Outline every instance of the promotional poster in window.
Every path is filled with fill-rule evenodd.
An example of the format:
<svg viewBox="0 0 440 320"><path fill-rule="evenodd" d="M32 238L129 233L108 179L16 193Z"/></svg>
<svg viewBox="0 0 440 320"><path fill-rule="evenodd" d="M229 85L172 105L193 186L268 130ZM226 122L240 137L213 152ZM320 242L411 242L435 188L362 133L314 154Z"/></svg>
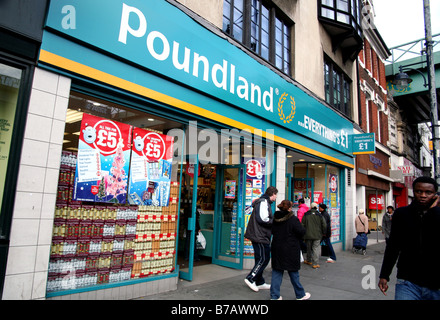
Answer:
<svg viewBox="0 0 440 320"><path fill-rule="evenodd" d="M84 114L81 124L79 139L77 165L75 175L75 185L74 189L73 200L125 204L127 197L128 174L130 161L132 126L125 124L87 114Z"/></svg>
<svg viewBox="0 0 440 320"><path fill-rule="evenodd" d="M133 133L133 140L131 164L130 170L129 199L130 204L142 205L165 206L169 205L172 161L172 155L174 138L169 136L146 130L139 128L134 128Z"/></svg>

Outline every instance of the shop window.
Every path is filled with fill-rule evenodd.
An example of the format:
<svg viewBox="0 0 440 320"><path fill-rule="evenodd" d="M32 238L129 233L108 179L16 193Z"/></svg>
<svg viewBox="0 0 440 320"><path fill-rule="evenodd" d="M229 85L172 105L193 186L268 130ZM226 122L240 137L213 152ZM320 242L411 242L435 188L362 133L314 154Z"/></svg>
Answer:
<svg viewBox="0 0 440 320"><path fill-rule="evenodd" d="M166 274L174 271L175 263L178 211L179 179L177 165L172 165L169 140L164 135L168 130L183 127L179 123L76 92L71 92L67 111L58 185L47 288L49 295L60 291L78 289ZM144 152L148 160L144 161L135 154L135 149ZM122 138L126 130L128 138ZM144 148L138 149L141 141ZM109 152L109 148L114 148L114 153ZM135 182L144 186L139 187ZM128 161L129 169L125 165Z"/></svg>
<svg viewBox="0 0 440 320"><path fill-rule="evenodd" d="M288 19L284 17L278 9L272 5L267 4L260 0L224 0L223 9L223 31L235 39L249 48L261 57L275 65L280 70L289 75L291 74L290 58L291 54L290 38L290 28L292 24Z"/></svg>
<svg viewBox="0 0 440 320"><path fill-rule="evenodd" d="M12 138L15 117L22 75L22 70L0 63L0 207L2 206L4 190L5 190L5 181L7 170Z"/></svg>
<svg viewBox="0 0 440 320"><path fill-rule="evenodd" d="M342 183L340 180L340 168L321 162L294 162L288 159L293 159L293 154L289 152L286 164L286 171L291 178L291 194L287 195L293 200L296 210L299 198L304 198L306 204L310 206L311 202L324 203L328 206L327 212L330 214L332 226L331 225L332 234L331 241L336 242L341 240L341 211L340 202ZM297 161L303 156L296 155L295 158Z"/></svg>

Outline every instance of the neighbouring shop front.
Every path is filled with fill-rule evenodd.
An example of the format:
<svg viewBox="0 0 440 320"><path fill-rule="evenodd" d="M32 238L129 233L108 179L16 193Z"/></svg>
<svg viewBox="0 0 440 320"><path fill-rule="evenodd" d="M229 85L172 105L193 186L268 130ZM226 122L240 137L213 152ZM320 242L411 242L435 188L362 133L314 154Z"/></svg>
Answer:
<svg viewBox="0 0 440 320"><path fill-rule="evenodd" d="M146 3L98 0L91 3L72 1L68 4L53 2L50 7L39 60L39 68L71 79L70 93L62 142L62 150L57 192L47 285L47 297L52 297L164 279L192 279L198 264L209 263L241 269L253 263L252 246L243 236L253 200L261 196L269 185L285 186L285 198L313 197L331 207L333 242L343 241L345 170L354 168L349 141L353 131L351 122L333 112L319 101L224 39L206 29L166 0ZM206 240L205 248L197 250L195 236L200 229ZM289 154L307 156L314 163L289 160ZM282 167L276 157L285 157ZM278 153L279 148L288 151L283 156Z"/></svg>
<svg viewBox="0 0 440 320"><path fill-rule="evenodd" d="M356 157L357 173L356 179L357 185L357 205L358 203L357 214L359 209L363 209L369 220L369 229L375 231L380 231L382 226L382 218L386 211L387 206L394 206L391 184L395 181L389 177L389 155L380 149L378 148L375 154L360 155Z"/></svg>
<svg viewBox="0 0 440 320"><path fill-rule="evenodd" d="M23 11L23 1L8 0L2 1L0 10L0 298L2 294L10 240L10 233L16 186L16 179L22 143L33 74L41 41L44 16L47 3L47 0L38 0L28 4L29 11Z"/></svg>

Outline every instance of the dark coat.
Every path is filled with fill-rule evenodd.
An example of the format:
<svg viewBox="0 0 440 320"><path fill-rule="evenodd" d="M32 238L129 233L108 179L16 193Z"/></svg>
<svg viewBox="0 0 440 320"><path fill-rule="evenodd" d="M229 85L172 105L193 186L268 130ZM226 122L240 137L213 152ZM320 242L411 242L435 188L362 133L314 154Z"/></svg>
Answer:
<svg viewBox="0 0 440 320"><path fill-rule="evenodd" d="M271 206L272 202L267 195L264 194L252 204L253 208L244 237L255 243L259 243L270 244L272 221L273 223L273 216ZM267 209L269 216L268 215L269 221L265 222L261 219L260 210L263 205Z"/></svg>
<svg viewBox="0 0 440 320"><path fill-rule="evenodd" d="M274 215L274 221L272 227L272 234L273 236L271 248L272 256L272 268L274 269L292 271L298 271L301 265L300 258L300 241L305 233L305 229L301 224L299 220L292 212L282 211L276 211Z"/></svg>
<svg viewBox="0 0 440 320"><path fill-rule="evenodd" d="M326 224L326 228L325 237L330 238L331 236L331 220L330 216L326 210L320 212L322 216L325 220Z"/></svg>
<svg viewBox="0 0 440 320"><path fill-rule="evenodd" d="M380 274L380 278L388 279L397 260L397 278L407 280L422 287L426 287L433 290L440 290L440 274L439 270L440 260L438 242L439 227L440 225L440 207L431 208L425 212L413 202L408 206L398 208L394 213L391 227L391 231L384 255L383 262Z"/></svg>

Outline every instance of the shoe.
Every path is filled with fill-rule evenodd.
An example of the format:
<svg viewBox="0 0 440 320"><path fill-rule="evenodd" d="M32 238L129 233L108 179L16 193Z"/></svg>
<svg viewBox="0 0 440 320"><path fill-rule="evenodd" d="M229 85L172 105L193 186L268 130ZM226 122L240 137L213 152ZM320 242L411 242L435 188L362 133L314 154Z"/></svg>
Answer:
<svg viewBox="0 0 440 320"><path fill-rule="evenodd" d="M304 297L303 297L299 299L296 300L308 300L311 296L311 294L307 292L306 292Z"/></svg>
<svg viewBox="0 0 440 320"><path fill-rule="evenodd" d="M315 269L320 268L320 265L314 265L311 267Z"/></svg>
<svg viewBox="0 0 440 320"><path fill-rule="evenodd" d="M272 299L271 297L271 300L283 300L281 295L278 299Z"/></svg>
<svg viewBox="0 0 440 320"><path fill-rule="evenodd" d="M251 280L245 279L244 278L244 282L247 284L250 289L256 292L260 291L259 290L259 289L255 283L250 281Z"/></svg>
<svg viewBox="0 0 440 320"><path fill-rule="evenodd" d="M304 263L308 265L312 265L312 262L310 262L306 260L304 260Z"/></svg>
<svg viewBox="0 0 440 320"><path fill-rule="evenodd" d="M326 262L329 263L335 263L335 260L334 260L330 258L328 258Z"/></svg>
<svg viewBox="0 0 440 320"><path fill-rule="evenodd" d="M260 290L269 290L271 286L269 285L271 284L267 284L265 283L261 285L259 285L256 287Z"/></svg>

